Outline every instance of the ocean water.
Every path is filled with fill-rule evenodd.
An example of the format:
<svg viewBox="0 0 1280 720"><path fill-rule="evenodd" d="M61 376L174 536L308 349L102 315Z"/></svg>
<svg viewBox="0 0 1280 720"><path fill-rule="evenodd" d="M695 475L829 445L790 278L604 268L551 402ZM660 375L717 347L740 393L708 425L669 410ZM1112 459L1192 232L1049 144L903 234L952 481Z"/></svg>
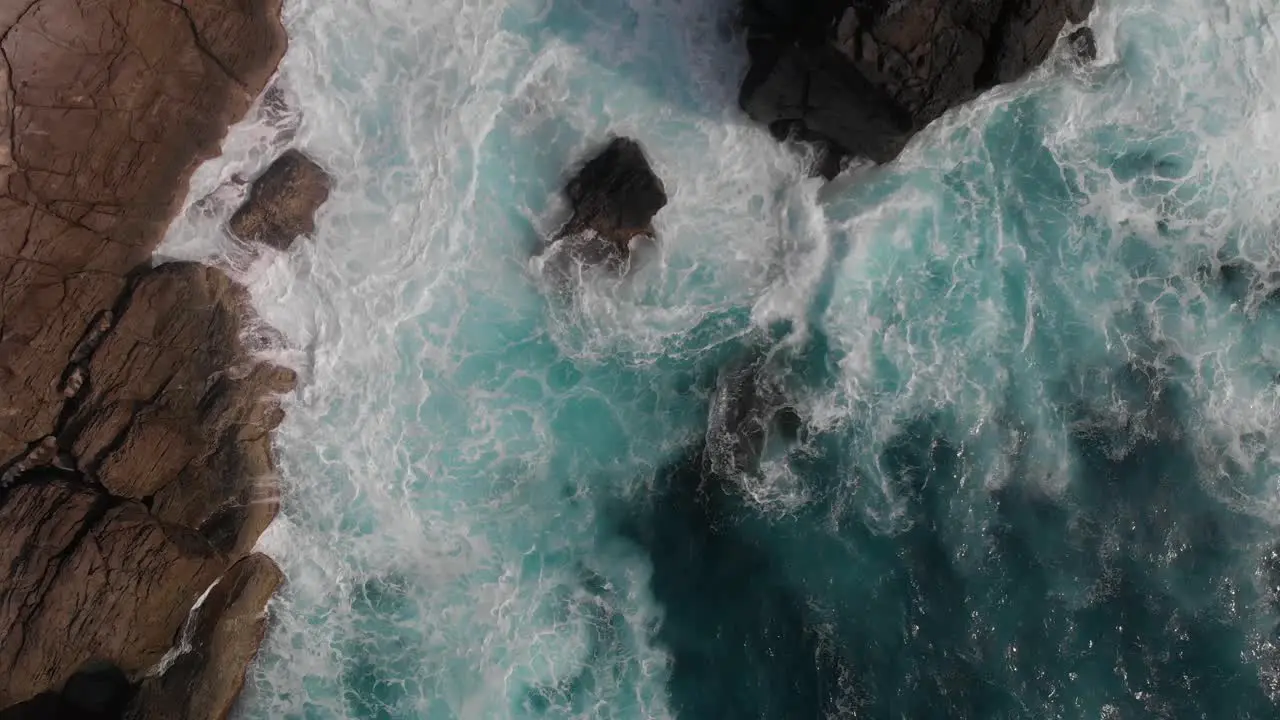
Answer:
<svg viewBox="0 0 1280 720"><path fill-rule="evenodd" d="M809 157L774 142L735 109L746 49L732 27L736 0L290 0L285 10L291 45L278 78L287 110L260 108L194 178L188 211L172 228L161 255L222 263L250 286L264 329L254 347L301 373L279 436L282 514L260 542L288 574L238 713L243 719L556 718L1271 718L1280 716L1280 60L1278 0L1104 0L1091 21L1101 48L1097 64L1079 69L1060 51L1024 82L1000 88L934 123L889 167L852 169L828 185L807 177ZM558 192L572 167L613 132L641 140L671 196L656 222L662 251L625 281L587 275L569 299L549 292L533 253L566 217ZM290 143L320 159L337 180L314 237L287 254L239 250L220 230L247 176ZM743 363L800 419L794 435L771 430L757 461L735 462L724 431ZM701 470L732 468L717 482Z"/></svg>

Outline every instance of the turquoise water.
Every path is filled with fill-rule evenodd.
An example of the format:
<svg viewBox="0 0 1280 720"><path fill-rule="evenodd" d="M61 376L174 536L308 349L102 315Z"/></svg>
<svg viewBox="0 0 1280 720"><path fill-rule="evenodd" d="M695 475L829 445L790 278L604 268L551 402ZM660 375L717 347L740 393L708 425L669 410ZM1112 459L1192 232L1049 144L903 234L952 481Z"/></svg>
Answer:
<svg viewBox="0 0 1280 720"><path fill-rule="evenodd" d="M1280 225L1280 54L1276 0L1114 0L1094 13L1101 58L1084 70L1056 56L1025 82L998 90L934 123L891 167L852 170L829 185L808 178L804 154L778 145L734 109L746 52L731 30L732 0L536 0L330 3L300 0L285 8L292 44L282 69L292 140L332 169L338 181L315 238L290 254L244 258L219 234L220 211L190 214L170 233L166 255L218 258L234 266L283 340L263 352L299 369L302 380L279 436L284 512L261 542L289 575L239 713L242 718L1265 718L1279 713L1280 471L1277 375L1280 371ZM624 281L590 276L570 301L548 294L532 251L566 216L557 193L571 167L612 132L639 138L671 195L657 222L662 256ZM715 425L719 370L758 357L804 425L792 443L771 436L757 467L711 484L698 471L725 447ZM193 200L264 163L283 138L280 119L255 118L235 130L223 156L196 175Z"/></svg>

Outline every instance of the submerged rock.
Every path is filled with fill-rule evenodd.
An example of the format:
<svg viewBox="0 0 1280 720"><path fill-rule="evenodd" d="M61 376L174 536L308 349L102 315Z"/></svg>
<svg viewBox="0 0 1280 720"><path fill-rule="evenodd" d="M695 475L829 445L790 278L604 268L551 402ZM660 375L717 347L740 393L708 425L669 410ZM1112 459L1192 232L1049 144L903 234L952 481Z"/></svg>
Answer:
<svg viewBox="0 0 1280 720"><path fill-rule="evenodd" d="M668 202L663 182L654 173L640 144L631 138L616 137L582 166L564 190L572 209L572 216L556 235L548 249L558 255L561 267L573 263L589 266L603 266L617 272L627 266L635 241L654 240L653 218Z"/></svg>
<svg viewBox="0 0 1280 720"><path fill-rule="evenodd" d="M731 493L699 491L708 481L700 448L694 448L656 472L651 494L626 509L617 531L644 551L653 569L648 586L663 613L655 638L673 658L666 684L673 710L679 717L783 719L841 717L840 711L860 704L856 659L833 633L805 587L796 584L784 560L761 542L758 530L763 519Z"/></svg>
<svg viewBox="0 0 1280 720"><path fill-rule="evenodd" d="M229 225L231 232L240 239L249 242L260 242L280 250L288 250L298 236L313 234L315 228L314 217L317 210L329 197L331 178L318 164L296 149L290 149L277 158L253 183L246 200L231 218Z"/></svg>
<svg viewBox="0 0 1280 720"><path fill-rule="evenodd" d="M1067 42L1076 60L1082 63L1088 63L1096 60L1098 52L1095 35L1090 27L1084 26L1073 31L1067 38Z"/></svg>
<svg viewBox="0 0 1280 720"><path fill-rule="evenodd" d="M135 692L123 670L109 662L96 660L86 663L71 676L61 690L44 692L29 700L0 711L0 720L118 720L122 715L127 704Z"/></svg>
<svg viewBox="0 0 1280 720"><path fill-rule="evenodd" d="M754 119L768 126L777 134L797 133L803 139L825 139L846 153L885 163L899 154L911 136L949 109L998 84L1014 81L1044 61L1066 22L1082 22L1092 9L1093 0L922 0L911 3L855 0L800 4L769 0L744 0L751 66L740 90L740 105Z"/></svg>
<svg viewBox="0 0 1280 720"><path fill-rule="evenodd" d="M704 473L721 480L758 471L761 458L772 438L777 437L786 442L796 441L804 422L795 409L786 404L785 394L776 369L765 354L728 368L720 373L709 413L704 460Z"/></svg>

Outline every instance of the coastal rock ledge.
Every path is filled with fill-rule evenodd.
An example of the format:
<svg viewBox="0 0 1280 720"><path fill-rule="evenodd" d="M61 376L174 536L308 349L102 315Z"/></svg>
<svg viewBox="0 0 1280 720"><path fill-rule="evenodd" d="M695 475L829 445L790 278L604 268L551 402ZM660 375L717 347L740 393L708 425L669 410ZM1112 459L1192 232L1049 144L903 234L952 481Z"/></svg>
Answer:
<svg viewBox="0 0 1280 720"><path fill-rule="evenodd" d="M294 384L293 372L255 361L240 340L247 306L245 293L218 269L183 262L150 268L151 255L184 199L191 172L217 151L228 126L243 116L275 70L286 46L278 0L25 0L0 4L0 314L0 568L0 718L48 717L223 718L229 713L260 639L266 601L283 578L272 561L249 550L277 512L271 433L283 417L275 398ZM198 613L189 619L193 605L213 585Z"/></svg>

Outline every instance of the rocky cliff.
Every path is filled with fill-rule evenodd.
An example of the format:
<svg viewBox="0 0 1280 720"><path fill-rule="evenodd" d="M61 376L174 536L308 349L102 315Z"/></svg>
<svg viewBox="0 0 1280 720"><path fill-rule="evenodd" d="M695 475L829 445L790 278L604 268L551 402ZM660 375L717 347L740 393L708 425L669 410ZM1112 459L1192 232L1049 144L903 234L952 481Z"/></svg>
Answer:
<svg viewBox="0 0 1280 720"><path fill-rule="evenodd" d="M130 713L139 718L219 718L228 713L259 639L263 606L282 577L270 559L248 553L276 509L270 433L283 417L273 398L294 383L291 371L256 363L241 342L245 295L217 269L187 263L150 268L150 256L185 195L195 165L216 153L227 126L244 114L273 72L286 47L277 0L6 0L0 3L0 380L0 631L0 706L8 717L49 717L47 703L87 661L103 661L123 671L137 691ZM150 677L171 647L190 646L163 677ZM187 624L190 607L217 580L196 619Z"/></svg>

